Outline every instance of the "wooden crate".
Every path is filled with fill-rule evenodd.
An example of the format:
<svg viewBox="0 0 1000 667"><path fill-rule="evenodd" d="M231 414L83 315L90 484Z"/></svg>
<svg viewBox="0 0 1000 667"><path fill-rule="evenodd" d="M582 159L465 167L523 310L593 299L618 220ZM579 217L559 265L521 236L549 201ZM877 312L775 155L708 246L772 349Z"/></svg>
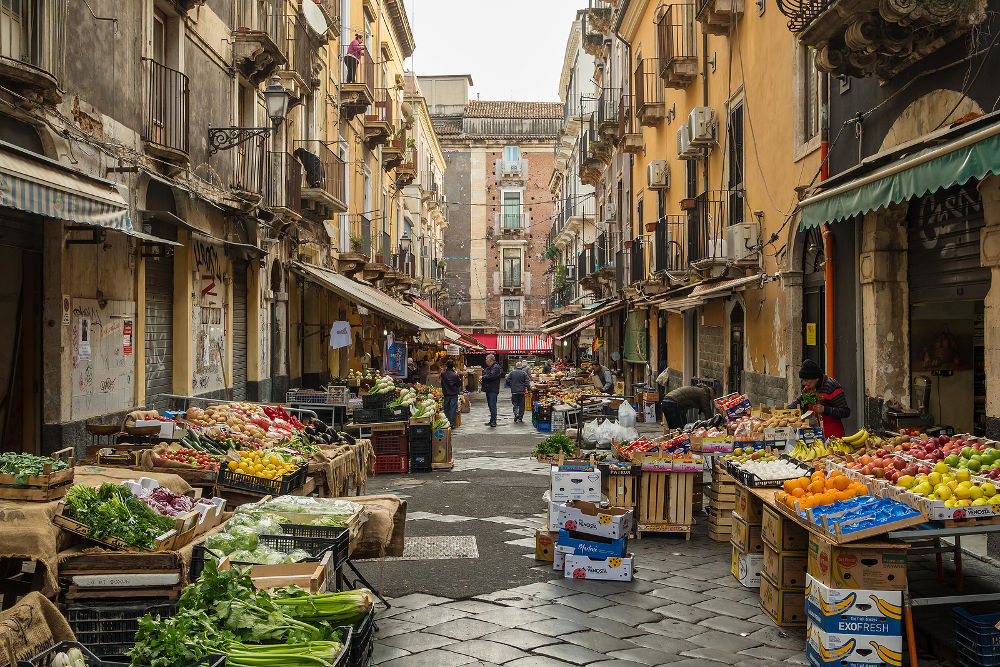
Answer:
<svg viewBox="0 0 1000 667"><path fill-rule="evenodd" d="M181 562L177 554L165 552L83 552L63 559L58 574L63 586L64 600L69 601L87 599L148 597L161 597L175 599L183 583Z"/></svg>
<svg viewBox="0 0 1000 667"><path fill-rule="evenodd" d="M61 501L52 520L54 524L67 531L78 535L83 538L114 550L133 552L154 552L167 551L173 549L178 537L184 535L182 541L186 539L185 545L192 540L196 531L199 512L193 511L175 518L175 528L158 537L154 542L154 548L149 550L132 547L119 538L112 536L100 540L89 537L89 527L65 515L65 505Z"/></svg>
<svg viewBox="0 0 1000 667"><path fill-rule="evenodd" d="M639 477L632 475L604 475L602 479L603 493L608 497L610 505L614 507L618 507L633 508L637 506L638 500L638 495Z"/></svg>
<svg viewBox="0 0 1000 667"><path fill-rule="evenodd" d="M654 471L642 471L640 476L639 513L639 531L648 530L658 532L681 532L665 530L665 526L689 526L693 523L693 495L694 481L698 473L681 473ZM660 523L659 527L653 526Z"/></svg>
<svg viewBox="0 0 1000 667"><path fill-rule="evenodd" d="M330 564L331 553L326 553L320 562L310 562L270 565L256 565L250 566L250 575L255 585L258 590L266 590L294 585L301 587L311 594L315 594L328 591L328 572ZM218 564L219 571L230 569L231 565L228 556Z"/></svg>
<svg viewBox="0 0 1000 667"><path fill-rule="evenodd" d="M73 447L67 447L52 454L51 458L58 460L64 454L68 453L67 462L70 467L62 471L51 472L51 464L46 464L43 469L43 473L39 475L29 475L19 482L16 475L8 474L0 474L0 499L23 501L53 501L62 498L74 481L75 474L73 466Z"/></svg>

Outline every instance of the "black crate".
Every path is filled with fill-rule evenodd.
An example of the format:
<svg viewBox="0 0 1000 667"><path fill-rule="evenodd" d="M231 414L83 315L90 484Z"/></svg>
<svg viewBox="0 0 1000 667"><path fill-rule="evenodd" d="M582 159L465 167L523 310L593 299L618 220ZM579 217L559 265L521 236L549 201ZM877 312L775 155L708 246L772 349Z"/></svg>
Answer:
<svg viewBox="0 0 1000 667"><path fill-rule="evenodd" d="M336 545L328 551L332 552L331 561L333 568L339 568L348 558L350 535L348 527L324 526L301 524L282 524L281 529L285 535L296 537L329 539Z"/></svg>
<svg viewBox="0 0 1000 667"><path fill-rule="evenodd" d="M397 422L408 421L410 415L409 406L398 406L391 408L383 408L379 410L380 418L382 422Z"/></svg>
<svg viewBox="0 0 1000 667"><path fill-rule="evenodd" d="M373 658L375 625L374 620L374 610L355 626L351 641L349 660L346 667L370 667Z"/></svg>
<svg viewBox="0 0 1000 667"><path fill-rule="evenodd" d="M411 456L424 455L431 455L433 448L432 440L428 439L424 440L423 439L415 441L411 439L409 446L409 453Z"/></svg>
<svg viewBox="0 0 1000 667"><path fill-rule="evenodd" d="M381 410L377 408L373 409L363 408L355 408L353 412L353 416L355 424L363 424L378 423L381 419Z"/></svg>
<svg viewBox="0 0 1000 667"><path fill-rule="evenodd" d="M410 472L428 472L432 470L432 458L430 453L424 454L411 454L410 463Z"/></svg>
<svg viewBox="0 0 1000 667"><path fill-rule="evenodd" d="M385 392L387 393L375 394L365 394L362 398L362 404L365 409L376 410L386 408L388 405L395 397L393 392Z"/></svg>
<svg viewBox="0 0 1000 667"><path fill-rule="evenodd" d="M139 626L139 619L148 614L154 617L168 618L176 614L176 603L169 601L152 601L148 600L123 600L113 605L107 604L89 604L77 603L69 605L66 610L65 616L78 641L85 645L96 655L101 658L119 658L126 657L135 644L135 636Z"/></svg>
<svg viewBox="0 0 1000 667"><path fill-rule="evenodd" d="M409 425L409 437L411 443L416 440L430 440L432 436L432 426L419 424L420 425Z"/></svg>
<svg viewBox="0 0 1000 667"><path fill-rule="evenodd" d="M218 484L220 486L266 495L286 495L302 487L305 483L308 470L308 464L302 464L297 470L284 476L279 481L233 471L224 465L220 466Z"/></svg>
<svg viewBox="0 0 1000 667"><path fill-rule="evenodd" d="M261 545L286 553L296 549L302 549L311 555L304 562L319 562L327 551L332 551L336 556L339 538L333 538L310 536L278 535L270 535L264 534L259 536L259 541ZM197 579L203 570L210 553L215 553L205 547L203 543L193 545L189 575L191 580ZM231 565L253 565L245 562L231 561ZM216 554L219 560L221 560L221 554Z"/></svg>

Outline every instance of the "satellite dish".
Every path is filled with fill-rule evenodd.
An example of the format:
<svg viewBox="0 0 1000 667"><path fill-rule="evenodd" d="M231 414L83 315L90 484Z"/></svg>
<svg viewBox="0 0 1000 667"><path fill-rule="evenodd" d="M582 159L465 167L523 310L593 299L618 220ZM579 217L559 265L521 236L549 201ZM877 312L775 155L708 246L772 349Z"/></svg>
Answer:
<svg viewBox="0 0 1000 667"><path fill-rule="evenodd" d="M329 25L319 5L312 0L304 0L301 4L303 17L307 25L313 32L319 36L324 36L329 29Z"/></svg>

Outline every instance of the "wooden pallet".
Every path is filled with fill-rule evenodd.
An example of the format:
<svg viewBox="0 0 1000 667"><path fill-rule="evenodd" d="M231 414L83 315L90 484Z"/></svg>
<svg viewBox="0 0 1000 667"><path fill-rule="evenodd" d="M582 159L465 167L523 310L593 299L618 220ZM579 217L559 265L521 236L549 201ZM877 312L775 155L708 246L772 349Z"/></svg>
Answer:
<svg viewBox="0 0 1000 667"><path fill-rule="evenodd" d="M446 462L432 462L432 470L439 471L448 471L453 469L454 465L454 461L450 461Z"/></svg>
<svg viewBox="0 0 1000 667"><path fill-rule="evenodd" d="M638 504L637 536L641 537L642 532L689 532L693 519L693 493L694 479L697 473L681 473L654 471L642 471L639 480L640 490Z"/></svg>
<svg viewBox="0 0 1000 667"><path fill-rule="evenodd" d="M675 524L667 522L641 522L636 525L636 538L641 539L643 533L674 534L684 534L686 542L690 540L692 525L694 521L689 524Z"/></svg>
<svg viewBox="0 0 1000 667"><path fill-rule="evenodd" d="M633 508L637 506L639 493L638 490L640 477L629 475L618 475L614 476L604 475L601 483L606 486L604 493L608 497L610 505L614 507L618 507Z"/></svg>
<svg viewBox="0 0 1000 667"><path fill-rule="evenodd" d="M114 588L101 588L79 587L75 585L69 585L62 596L65 603L81 600L103 599L162 598L176 601L183 586L179 585L166 587Z"/></svg>

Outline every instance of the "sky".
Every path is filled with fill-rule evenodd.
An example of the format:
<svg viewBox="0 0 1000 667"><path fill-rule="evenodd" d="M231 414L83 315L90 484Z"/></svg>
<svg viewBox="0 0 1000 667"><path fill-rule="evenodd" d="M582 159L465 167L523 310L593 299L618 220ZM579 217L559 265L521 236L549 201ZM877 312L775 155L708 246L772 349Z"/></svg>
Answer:
<svg viewBox="0 0 1000 667"><path fill-rule="evenodd" d="M417 46L409 65L418 75L471 74L474 84L470 98L488 100L558 101L558 83L567 39L576 10L587 6L587 0L404 0Z"/></svg>

